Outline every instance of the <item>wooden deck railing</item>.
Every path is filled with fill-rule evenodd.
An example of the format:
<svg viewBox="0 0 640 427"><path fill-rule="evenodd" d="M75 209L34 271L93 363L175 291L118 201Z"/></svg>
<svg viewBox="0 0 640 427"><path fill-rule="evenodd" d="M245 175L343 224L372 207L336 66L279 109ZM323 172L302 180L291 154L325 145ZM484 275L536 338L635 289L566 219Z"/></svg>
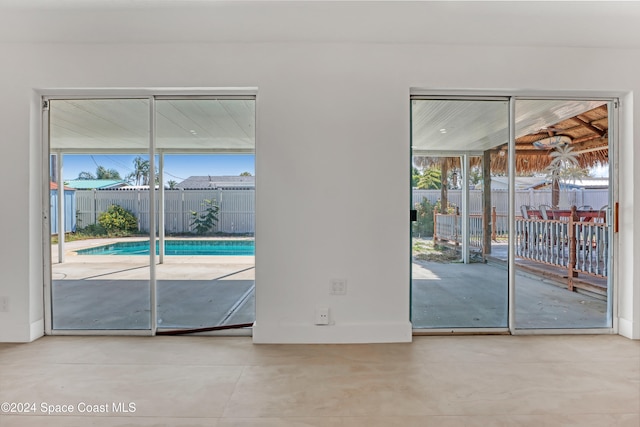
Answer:
<svg viewBox="0 0 640 427"><path fill-rule="evenodd" d="M507 215L498 215L494 206L491 213L490 227L485 227L482 214L471 214L469 223L470 243L470 247L483 249L483 235L485 228L490 229L491 236L491 240L496 241L500 238L504 239L508 238L508 219ZM452 214L440 214L436 209L434 212L434 240L447 241L456 244L461 244L462 222L460 213Z"/></svg>
<svg viewBox="0 0 640 427"><path fill-rule="evenodd" d="M434 240L449 241L460 245L461 231L461 215L457 214L441 214L434 210Z"/></svg>
<svg viewBox="0 0 640 427"><path fill-rule="evenodd" d="M516 218L515 231L516 257L567 269L568 287L573 291L573 279L580 273L603 278L608 277L609 237L609 230L605 222L581 221L573 206L572 215L560 220L552 220ZM458 245L462 240L461 214L440 214L434 211L434 240L448 241ZM470 246L474 248L482 248L484 227L481 215L470 215L469 236ZM496 240L496 227L491 227L492 240ZM492 216L492 224L497 224L497 217L494 210Z"/></svg>

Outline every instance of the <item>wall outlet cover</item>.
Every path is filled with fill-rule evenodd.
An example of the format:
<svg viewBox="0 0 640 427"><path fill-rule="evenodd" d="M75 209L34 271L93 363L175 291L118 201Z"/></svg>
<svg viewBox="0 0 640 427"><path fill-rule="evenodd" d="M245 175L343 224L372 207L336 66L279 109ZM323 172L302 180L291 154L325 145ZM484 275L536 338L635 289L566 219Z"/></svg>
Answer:
<svg viewBox="0 0 640 427"><path fill-rule="evenodd" d="M329 323L329 308L316 308L315 315L315 324L318 325L328 325Z"/></svg>

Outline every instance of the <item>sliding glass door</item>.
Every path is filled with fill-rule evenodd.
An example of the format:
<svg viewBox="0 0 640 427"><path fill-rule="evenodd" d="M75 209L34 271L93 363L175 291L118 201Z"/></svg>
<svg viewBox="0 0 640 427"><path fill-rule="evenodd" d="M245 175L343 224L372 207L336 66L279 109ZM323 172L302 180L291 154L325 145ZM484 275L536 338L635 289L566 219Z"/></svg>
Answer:
<svg viewBox="0 0 640 427"><path fill-rule="evenodd" d="M505 174L508 154L508 101L504 99L492 100L468 100L412 99L412 205L417 214L412 229L412 323L416 329L491 329L508 327L508 296L507 251L508 235L506 231L508 182L496 183L491 177Z"/></svg>
<svg viewBox="0 0 640 427"><path fill-rule="evenodd" d="M613 327L612 314L615 207L611 156L615 102L610 100L572 99L527 99L433 98L417 96L411 99L412 199L412 282L411 321L417 330L485 331L566 330L608 330Z"/></svg>
<svg viewBox="0 0 640 427"><path fill-rule="evenodd" d="M158 231L160 264L156 268L158 285L157 319L158 328L164 330L201 330L249 326L255 319L254 251L255 195L255 107L253 98L214 99L163 98L156 101L157 121L156 151L163 180L159 203L163 214Z"/></svg>
<svg viewBox="0 0 640 427"><path fill-rule="evenodd" d="M131 160L135 158L147 159L149 146L149 99L54 99L49 102L50 173L51 244L50 249L52 264L51 273L52 329L60 330L150 330L151 293L149 256L137 255L141 251L149 251L150 238L148 189L132 186L127 182L129 173L137 173Z"/></svg>
<svg viewBox="0 0 640 427"><path fill-rule="evenodd" d="M133 99L50 99L47 104L49 137L50 178L48 183L50 222L51 279L48 290L51 302L50 328L52 332L102 331L155 334L156 330L173 331L250 325L254 322L255 122L255 99L251 97L157 97Z"/></svg>
<svg viewBox="0 0 640 427"><path fill-rule="evenodd" d="M519 186L516 195L515 242L516 264L515 301L516 305L515 324L518 329L587 329L612 327L611 317L613 236L613 214L610 150L610 136L614 133L609 124L613 103L602 100L533 100L519 99L516 103L516 117L529 117L516 122L515 133L516 158L515 173Z"/></svg>

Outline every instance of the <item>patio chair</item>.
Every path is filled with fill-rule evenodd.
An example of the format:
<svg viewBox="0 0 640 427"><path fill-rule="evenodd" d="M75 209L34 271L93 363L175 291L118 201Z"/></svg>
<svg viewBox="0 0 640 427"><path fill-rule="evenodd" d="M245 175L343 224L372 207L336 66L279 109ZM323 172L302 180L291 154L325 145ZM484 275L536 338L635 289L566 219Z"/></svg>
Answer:
<svg viewBox="0 0 640 427"><path fill-rule="evenodd" d="M539 205L539 210L541 215L544 220L554 219L552 208L552 207L548 205L542 204L543 205Z"/></svg>
<svg viewBox="0 0 640 427"><path fill-rule="evenodd" d="M528 211L532 209L532 207L527 205L521 205L520 209L522 214L522 217L525 219L531 219L529 215Z"/></svg>
<svg viewBox="0 0 640 427"><path fill-rule="evenodd" d="M593 211L593 207L590 205L584 205L577 207L577 211ZM583 216L580 216L579 219L581 221L585 221L587 217Z"/></svg>
<svg viewBox="0 0 640 427"><path fill-rule="evenodd" d="M594 219L594 222L602 223L606 223L606 216L609 205L604 205L598 210L598 214L597 218Z"/></svg>

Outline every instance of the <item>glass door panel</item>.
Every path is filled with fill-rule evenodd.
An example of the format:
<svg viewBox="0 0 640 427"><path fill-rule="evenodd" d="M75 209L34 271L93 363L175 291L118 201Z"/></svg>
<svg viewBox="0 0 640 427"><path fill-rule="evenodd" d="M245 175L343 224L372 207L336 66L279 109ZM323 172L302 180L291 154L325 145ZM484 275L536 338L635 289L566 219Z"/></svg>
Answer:
<svg viewBox="0 0 640 427"><path fill-rule="evenodd" d="M608 328L612 326L610 318L612 238L611 197L609 166L609 104L604 101L574 100L516 100L516 117L522 118L516 124L516 241L515 326L522 329L569 328Z"/></svg>
<svg viewBox="0 0 640 427"><path fill-rule="evenodd" d="M156 272L158 290L157 309L158 329L209 329L252 324L255 319L254 267L255 179L254 153L255 141L255 101L251 99L160 99L156 101L157 121L157 136L156 147L159 159L162 194L159 199L162 210L159 233L159 263Z"/></svg>
<svg viewBox="0 0 640 427"><path fill-rule="evenodd" d="M446 100L412 99L412 209L417 210L417 219L412 226L412 322L415 328L433 329L446 328L504 328L508 327L507 220L508 182L505 178L508 165L508 102L504 100Z"/></svg>
<svg viewBox="0 0 640 427"><path fill-rule="evenodd" d="M76 99L74 100L50 100L50 188L51 194L52 326L53 330L151 330L149 240L149 191L142 181L137 181L135 158L144 161L149 144L149 101L145 99Z"/></svg>

